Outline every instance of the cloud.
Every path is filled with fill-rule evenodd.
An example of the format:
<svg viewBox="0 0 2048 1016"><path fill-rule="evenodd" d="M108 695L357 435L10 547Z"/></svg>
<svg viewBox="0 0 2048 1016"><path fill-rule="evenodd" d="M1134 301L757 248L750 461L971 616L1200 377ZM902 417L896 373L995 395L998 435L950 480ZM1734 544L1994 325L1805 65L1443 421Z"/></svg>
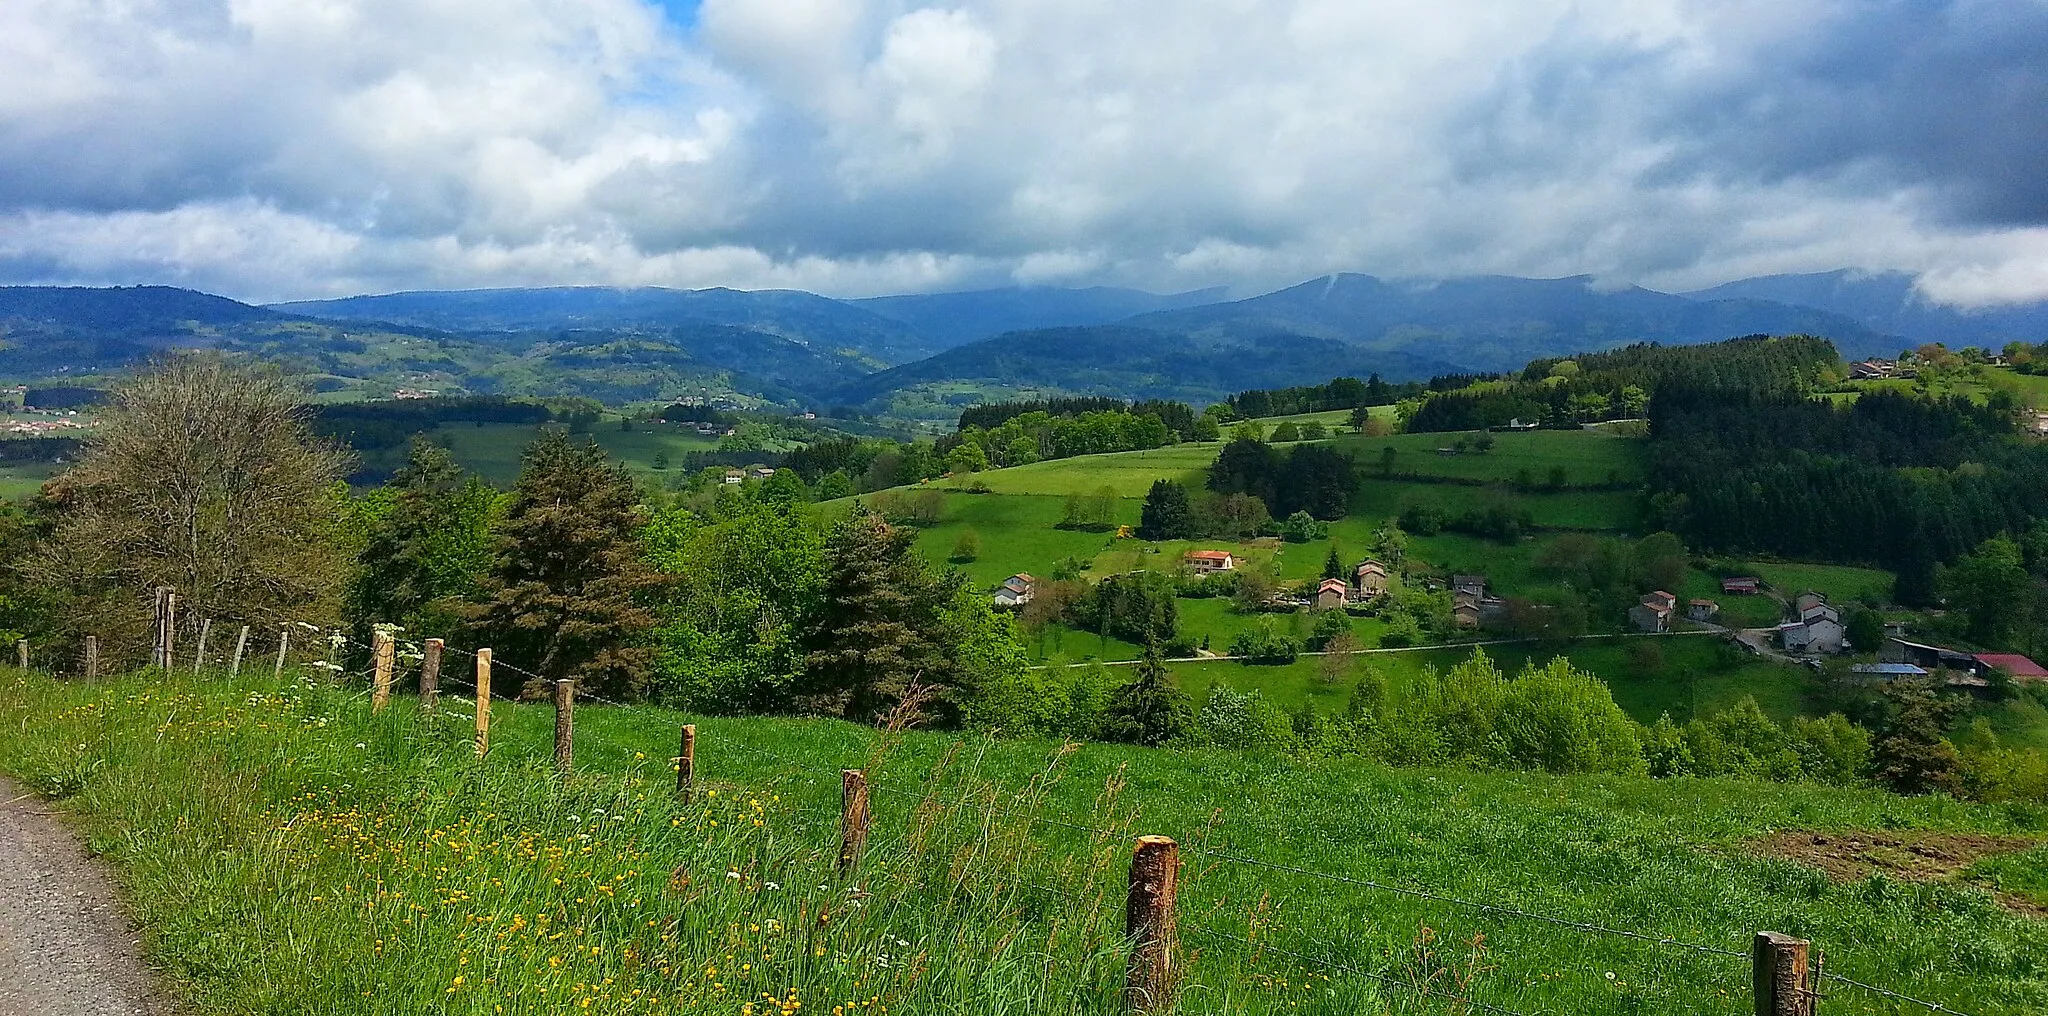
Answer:
<svg viewBox="0 0 2048 1016"><path fill-rule="evenodd" d="M1014 282L1261 289L1340 269L1400 276L1581 274L1685 289L1751 273L1854 267L1914 271L1932 296L1974 305L2048 296L2048 117L2048 6L2026 0L1906 3L1805 0L1445 0L1426 6L1354 0L1132 0L1112 5L1072 0L706 0L694 12L627 0L17 0L0 6L0 278L18 281L181 282L253 299L434 286L588 283L804 287L843 295Z"/></svg>

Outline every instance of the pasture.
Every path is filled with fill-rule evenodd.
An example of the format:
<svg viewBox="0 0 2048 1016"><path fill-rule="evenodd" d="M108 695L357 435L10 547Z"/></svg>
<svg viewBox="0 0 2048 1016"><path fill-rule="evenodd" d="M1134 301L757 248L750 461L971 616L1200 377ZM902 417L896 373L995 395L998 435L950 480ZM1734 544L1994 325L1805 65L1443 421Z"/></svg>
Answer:
<svg viewBox="0 0 2048 1016"><path fill-rule="evenodd" d="M2048 851L2004 854L1932 886L1881 878L1835 883L1816 870L1759 854L1750 841L1780 830L1956 830L2038 837L2048 819L2036 811L1812 786L1389 768L1355 759L1301 760L1217 750L1178 751L915 732L887 735L836 720L692 717L654 708L581 707L572 775L549 775L550 710L497 702L490 757L476 761L459 711L423 716L403 697L384 715L323 682L196 679L180 674L75 685L23 674L0 688L0 770L50 794L116 870L137 914L146 951L198 1012L327 1013L933 1012L1079 1016L1118 1009L1126 871L1135 834L1170 834L1182 844L1183 1011L1335 1016L1366 1012L1468 1012L1470 1006L1419 996L1433 985L1514 1013L1734 1015L1750 1011L1747 945L1757 930L1789 928L1827 950L1827 969L1983 1016L2014 1016L2048 1007L2048 924L2003 910L1987 891L2038 892ZM873 830L855 876L835 875L841 768L863 768L875 789ZM664 765L681 722L696 722L699 794L680 800ZM1833 984L1826 1012L1899 1013L1887 1000Z"/></svg>
<svg viewBox="0 0 2048 1016"><path fill-rule="evenodd" d="M1547 485L1554 470L1562 470L1564 488L1640 484L1644 478L1643 441L1590 430L1543 430L1493 433L1494 444L1488 452L1468 450L1460 454L1439 454L1439 449L1454 448L1457 441L1478 438L1478 432L1397 434L1378 438L1352 434L1333 439L1332 446L1354 457L1365 476L1379 475L1383 468L1385 449L1394 448L1391 475L1437 477L1475 482Z"/></svg>
<svg viewBox="0 0 2048 1016"><path fill-rule="evenodd" d="M971 484L985 484L992 492L1004 494L1091 495L1108 486L1118 497L1143 498L1155 480L1171 479L1199 489L1221 446L1213 442L1191 442L1150 450L1108 453L1049 460L1025 465L955 476L943 483L951 489L965 489Z"/></svg>

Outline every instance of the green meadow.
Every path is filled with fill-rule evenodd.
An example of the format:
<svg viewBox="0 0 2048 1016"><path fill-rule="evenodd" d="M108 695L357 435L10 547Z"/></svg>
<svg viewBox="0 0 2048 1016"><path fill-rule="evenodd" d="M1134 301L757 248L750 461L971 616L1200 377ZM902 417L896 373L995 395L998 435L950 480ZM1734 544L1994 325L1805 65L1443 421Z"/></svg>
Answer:
<svg viewBox="0 0 2048 1016"><path fill-rule="evenodd" d="M1478 482L1547 484L1554 470L1563 470L1564 487L1640 484L1644 476L1643 441L1590 430L1543 430L1520 432L1495 432L1493 448L1483 453L1472 449L1456 454L1440 454L1440 449L1454 449L1456 441L1477 439L1479 432L1398 434L1381 437L1346 435L1333 440L1333 446L1355 457L1364 473L1371 476L1381 470L1386 448L1395 449L1390 471L1396 476L1441 477Z"/></svg>
<svg viewBox="0 0 2048 1016"><path fill-rule="evenodd" d="M315 681L139 676L85 685L11 673L0 688L0 769L60 809L114 870L138 920L144 948L189 1012L302 1014L801 1013L1101 1014L1121 1011L1126 872L1135 835L1166 834L1181 843L1179 1014L1471 1013L1480 1004L1515 1013L1735 1015L1752 1011L1748 946L1756 931L1781 930L1814 940L1830 971L1980 1016L2014 1016L2048 1009L2048 925L1997 901L2044 898L2048 849L1995 854L1929 884L1878 875L1842 881L1760 850L1757 840L1782 831L1997 834L2039 843L2048 820L2041 811L1803 785L1390 768L1358 760L997 740L974 734L892 733L826 720L692 717L654 708L580 707L572 774L549 773L552 715L547 707L494 703L491 755L478 762L460 700L423 715L407 696L374 717L358 692ZM837 872L841 768L863 768L872 786L873 829L852 873ZM681 800L668 765L680 722L697 723L697 794ZM1866 1015L1908 1012L1899 1003L1832 981L1823 1012ZM1280 672L1217 664L1203 670L1275 681Z"/></svg>

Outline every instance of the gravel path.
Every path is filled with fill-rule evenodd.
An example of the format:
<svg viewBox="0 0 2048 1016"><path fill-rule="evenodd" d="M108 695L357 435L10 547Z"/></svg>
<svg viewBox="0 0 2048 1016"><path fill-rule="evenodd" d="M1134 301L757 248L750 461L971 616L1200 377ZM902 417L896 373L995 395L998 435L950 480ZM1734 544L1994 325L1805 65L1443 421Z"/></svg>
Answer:
<svg viewBox="0 0 2048 1016"><path fill-rule="evenodd" d="M0 785L0 908L0 1016L167 1016L174 1011L157 996L154 976L141 960L136 932L109 880L83 850L75 837L49 814L44 801L9 782Z"/></svg>

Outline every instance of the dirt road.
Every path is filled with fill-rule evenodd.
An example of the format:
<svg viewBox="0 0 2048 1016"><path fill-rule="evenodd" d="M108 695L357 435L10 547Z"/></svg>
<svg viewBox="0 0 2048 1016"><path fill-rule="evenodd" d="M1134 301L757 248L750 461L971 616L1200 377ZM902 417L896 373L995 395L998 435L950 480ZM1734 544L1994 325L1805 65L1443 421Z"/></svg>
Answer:
<svg viewBox="0 0 2048 1016"><path fill-rule="evenodd" d="M159 999L154 976L142 962L133 925L123 911L112 885L67 829L50 816L44 802L9 782L0 785L0 880L0 1016L168 1016L174 1011Z"/></svg>

